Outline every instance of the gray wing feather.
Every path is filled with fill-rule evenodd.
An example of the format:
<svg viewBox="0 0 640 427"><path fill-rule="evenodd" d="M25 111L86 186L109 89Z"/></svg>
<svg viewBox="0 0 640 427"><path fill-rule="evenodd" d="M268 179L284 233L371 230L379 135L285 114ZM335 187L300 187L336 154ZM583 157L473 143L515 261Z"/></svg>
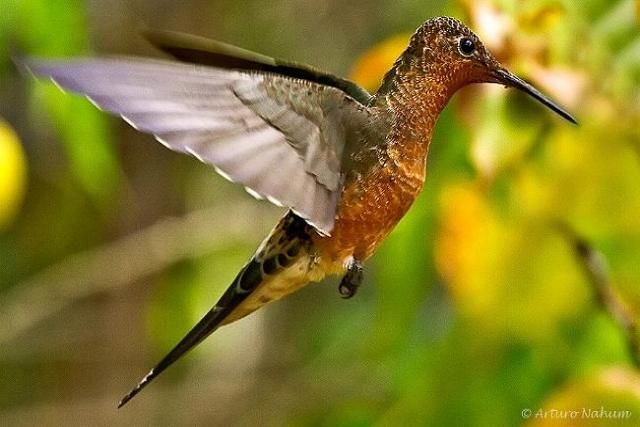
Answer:
<svg viewBox="0 0 640 427"><path fill-rule="evenodd" d="M338 89L288 77L265 73L248 73L174 62L128 58L79 60L68 62L32 61L25 65L37 75L48 76L62 87L85 95L104 110L120 115L137 129L155 135L158 140L172 150L190 154L215 167L223 176L246 187L251 193L292 209L323 233L329 234L333 227L336 208L341 189L341 160L347 137L347 124L368 119L368 110Z"/></svg>

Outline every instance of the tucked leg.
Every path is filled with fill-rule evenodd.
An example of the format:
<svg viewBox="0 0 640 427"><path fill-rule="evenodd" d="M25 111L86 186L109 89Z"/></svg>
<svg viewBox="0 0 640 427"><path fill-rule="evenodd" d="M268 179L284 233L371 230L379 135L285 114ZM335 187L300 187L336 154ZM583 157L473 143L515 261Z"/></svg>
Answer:
<svg viewBox="0 0 640 427"><path fill-rule="evenodd" d="M356 293L363 279L363 267L361 262L354 258L349 262L348 268L346 273L342 279L338 288L342 298L347 299L353 297Z"/></svg>

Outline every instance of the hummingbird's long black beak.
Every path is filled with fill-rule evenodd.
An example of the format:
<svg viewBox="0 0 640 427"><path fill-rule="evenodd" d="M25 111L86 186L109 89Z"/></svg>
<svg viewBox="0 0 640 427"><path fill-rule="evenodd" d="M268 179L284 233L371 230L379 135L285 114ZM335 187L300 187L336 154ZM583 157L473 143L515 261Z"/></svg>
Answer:
<svg viewBox="0 0 640 427"><path fill-rule="evenodd" d="M513 74L505 69L497 69L494 74L498 82L510 87L513 87L522 91L540 102L547 107L552 110L565 119L570 122L577 125L577 120L567 111L555 102L528 83Z"/></svg>

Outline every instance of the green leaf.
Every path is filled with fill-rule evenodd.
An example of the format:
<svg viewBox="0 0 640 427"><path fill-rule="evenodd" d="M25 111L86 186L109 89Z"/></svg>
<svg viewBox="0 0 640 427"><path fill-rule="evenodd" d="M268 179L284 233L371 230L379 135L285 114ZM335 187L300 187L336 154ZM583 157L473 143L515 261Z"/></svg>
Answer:
<svg viewBox="0 0 640 427"><path fill-rule="evenodd" d="M68 157L72 173L89 196L101 206L105 206L118 187L120 172L114 148L109 137L106 116L89 103L81 98L64 94L53 88L35 90L36 100L46 106L48 112L52 118ZM15 29L16 36L29 55L57 55L62 56L84 54L87 50L87 34L84 3L78 0L65 1L59 0L33 0L26 2L20 2L17 11L17 20L22 24Z"/></svg>

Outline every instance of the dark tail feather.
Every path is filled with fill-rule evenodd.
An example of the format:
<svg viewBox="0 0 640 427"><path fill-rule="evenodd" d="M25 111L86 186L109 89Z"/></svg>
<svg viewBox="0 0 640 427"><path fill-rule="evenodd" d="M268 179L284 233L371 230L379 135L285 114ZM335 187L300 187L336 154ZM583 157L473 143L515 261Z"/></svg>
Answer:
<svg viewBox="0 0 640 427"><path fill-rule="evenodd" d="M216 304L176 346L119 402L118 408L123 406L166 369L211 334L227 320L247 297L253 293L264 280L267 275L275 275L303 253L300 249L302 244L309 241L307 230L308 226L303 219L290 212L281 221L272 232L264 245L243 268ZM284 236L289 249L285 252L281 243Z"/></svg>
<svg viewBox="0 0 640 427"><path fill-rule="evenodd" d="M168 354L128 393L122 398L118 405L118 408L122 407L162 372L176 361L182 356L201 342L213 332L224 318L223 312L227 311L216 306L205 315L196 325Z"/></svg>
<svg viewBox="0 0 640 427"><path fill-rule="evenodd" d="M118 404L118 408L123 406L166 369L210 335L220 326L225 319L262 281L261 266L253 257L250 262L244 267L217 303L188 333L135 387L124 396Z"/></svg>

